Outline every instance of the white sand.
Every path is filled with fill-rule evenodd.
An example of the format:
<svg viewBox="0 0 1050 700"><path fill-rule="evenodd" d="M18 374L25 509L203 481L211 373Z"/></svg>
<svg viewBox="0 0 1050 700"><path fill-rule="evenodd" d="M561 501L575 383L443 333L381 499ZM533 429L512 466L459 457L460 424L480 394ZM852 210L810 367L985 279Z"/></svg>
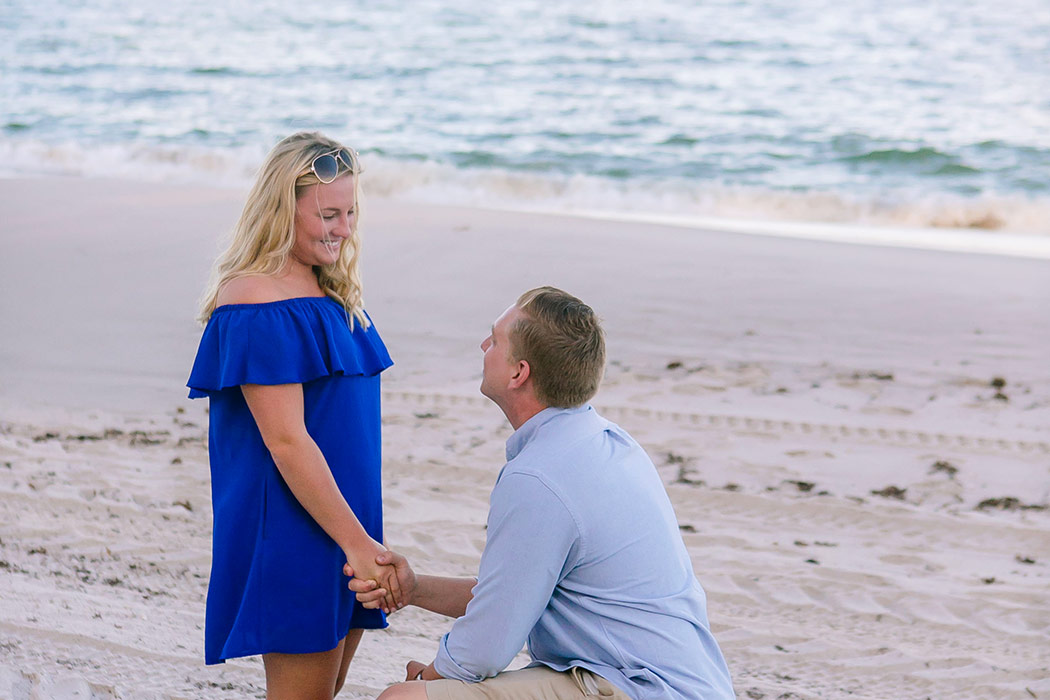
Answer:
<svg viewBox="0 0 1050 700"><path fill-rule="evenodd" d="M657 225L439 207L376 200L367 213L365 275L368 306L397 364L384 375L385 473L388 541L425 572L470 574L483 546L487 500L510 430L498 410L479 396L480 342L493 319L524 289L544 282L562 286L592 304L606 320L611 361L596 405L643 442L666 480L740 698L1050 698L1050 287L1050 261L1040 259L855 245L703 231ZM204 603L210 555L210 513L204 403L187 401L183 387L200 334L192 315L219 237L238 215L243 192L87 180L0 181L0 652L0 698L228 698L263 695L262 666L256 658L205 668L202 657ZM430 659L447 620L412 609L393 616L391 629L366 635L341 697L365 699L398 678L407 658ZM998 399L993 377L1006 380Z"/></svg>

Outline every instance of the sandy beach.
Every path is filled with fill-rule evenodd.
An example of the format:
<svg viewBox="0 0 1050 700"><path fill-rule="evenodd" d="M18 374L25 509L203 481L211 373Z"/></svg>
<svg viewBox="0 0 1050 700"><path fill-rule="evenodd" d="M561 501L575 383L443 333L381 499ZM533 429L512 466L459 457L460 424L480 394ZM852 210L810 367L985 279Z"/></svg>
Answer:
<svg viewBox="0 0 1050 700"><path fill-rule="evenodd" d="M396 365L384 374L384 484L387 541L426 573L473 574L484 544L488 497L511 429L497 408L478 395L482 341L492 320L523 290L543 283L562 287L589 302L606 321L610 365L595 407L633 434L652 456L671 497L739 697L768 699L1050 698L1050 259L772 237L668 225L437 206L374 198L363 218L365 299ZM200 334L195 305L221 237L239 215L243 191L89 179L0 179L0 698L263 698L263 665L256 657L205 668L202 646L211 528L205 401L188 401L184 386ZM407 659L430 660L449 620L411 608L392 616L390 629L366 635L340 698L370 698L402 675Z"/></svg>

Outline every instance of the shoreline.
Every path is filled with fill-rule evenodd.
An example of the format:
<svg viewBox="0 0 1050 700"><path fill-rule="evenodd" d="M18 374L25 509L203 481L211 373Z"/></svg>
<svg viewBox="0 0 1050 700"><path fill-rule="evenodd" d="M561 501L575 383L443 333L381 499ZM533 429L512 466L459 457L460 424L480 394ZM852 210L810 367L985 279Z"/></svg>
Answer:
<svg viewBox="0 0 1050 700"><path fill-rule="evenodd" d="M833 243L991 255L999 255L1035 259L1050 259L1050 236L1033 233L1004 233L993 230L977 230L973 227L963 228L941 227L880 226L858 223L839 223L756 220L633 213L608 214L588 211L579 211L565 215L602 220L641 223L760 236L778 237L801 240L815 240Z"/></svg>
<svg viewBox="0 0 1050 700"><path fill-rule="evenodd" d="M455 201L436 203L427 196L407 194L378 194L370 191L365 193L368 202L375 201L396 206L399 202L415 207L447 207L476 210L496 214L535 215L650 225L691 230L826 241L833 243L895 247L1045 259L1050 258L1050 231L1000 229L994 225L987 226L980 222L969 225L934 224L923 226L900 222L832 221L794 217L778 218L773 217L670 213L654 210L599 210L585 204L557 208L538 203L533 207L507 200L497 205ZM240 185L229 182L206 184L196 180L134 180L127 176L44 173L40 174L10 173L0 175L0 182L10 183L87 181L161 188L200 190L244 196L251 182Z"/></svg>

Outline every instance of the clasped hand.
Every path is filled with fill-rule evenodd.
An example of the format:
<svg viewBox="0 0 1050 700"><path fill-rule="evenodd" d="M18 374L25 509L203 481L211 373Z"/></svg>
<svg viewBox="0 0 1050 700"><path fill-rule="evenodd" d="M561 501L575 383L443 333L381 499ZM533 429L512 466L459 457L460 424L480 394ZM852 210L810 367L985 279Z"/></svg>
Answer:
<svg viewBox="0 0 1050 700"><path fill-rule="evenodd" d="M344 573L352 578L347 587L356 594L357 599L365 609L381 609L388 614L411 603L416 591L416 576L403 555L384 549L376 554L370 569L355 568L354 562L349 561L344 567ZM378 576L370 575L369 570L376 570L382 573Z"/></svg>
<svg viewBox="0 0 1050 700"><path fill-rule="evenodd" d="M346 551L347 562L344 566L344 573L352 578L348 586L354 591L369 591L368 604L362 601L364 607L372 609L380 608L387 614L401 608L408 603L404 596L398 570L390 553L378 542L371 540L369 545L358 551Z"/></svg>

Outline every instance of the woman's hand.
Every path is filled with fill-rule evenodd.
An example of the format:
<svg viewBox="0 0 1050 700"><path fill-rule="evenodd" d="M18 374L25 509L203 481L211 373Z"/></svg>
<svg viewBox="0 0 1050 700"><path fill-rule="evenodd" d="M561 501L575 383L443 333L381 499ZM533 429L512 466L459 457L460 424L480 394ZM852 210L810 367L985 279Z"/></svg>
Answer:
<svg viewBox="0 0 1050 700"><path fill-rule="evenodd" d="M400 592L401 607L412 603L417 589L417 580L414 572L403 555L387 550L378 554L376 558L376 565L392 565L396 571L396 577ZM381 608L388 591L375 581L357 575L349 562L344 568L344 573L352 578L348 585L351 591L355 592L358 601L367 609ZM384 612L393 612L384 608Z"/></svg>
<svg viewBox="0 0 1050 700"><path fill-rule="evenodd" d="M371 599L375 604L364 607L381 608L386 614L399 609L407 603L403 595L397 568L387 558L389 554L382 544L370 538L366 544L353 550L346 550L347 563L344 567L344 573L361 583L366 583L374 589Z"/></svg>

